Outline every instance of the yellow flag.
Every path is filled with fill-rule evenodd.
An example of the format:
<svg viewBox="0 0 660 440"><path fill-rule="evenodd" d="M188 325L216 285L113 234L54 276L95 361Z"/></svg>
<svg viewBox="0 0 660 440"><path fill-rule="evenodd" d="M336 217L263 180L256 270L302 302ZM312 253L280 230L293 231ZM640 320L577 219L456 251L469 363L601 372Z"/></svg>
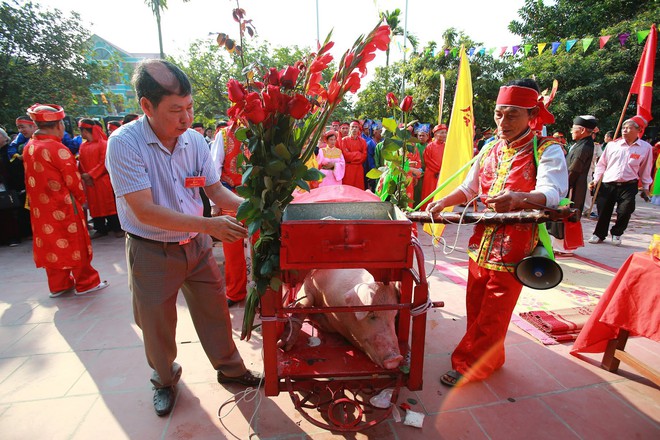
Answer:
<svg viewBox="0 0 660 440"><path fill-rule="evenodd" d="M470 68L464 47L460 48L460 63L456 89L449 127L437 187L442 185L463 166L469 162L473 156L474 117L472 103L473 95ZM433 199L438 200L449 194L461 184L469 171L469 167L450 181ZM441 237L445 225L432 225L426 224L424 230L435 237ZM443 211L451 211L454 207L448 207Z"/></svg>

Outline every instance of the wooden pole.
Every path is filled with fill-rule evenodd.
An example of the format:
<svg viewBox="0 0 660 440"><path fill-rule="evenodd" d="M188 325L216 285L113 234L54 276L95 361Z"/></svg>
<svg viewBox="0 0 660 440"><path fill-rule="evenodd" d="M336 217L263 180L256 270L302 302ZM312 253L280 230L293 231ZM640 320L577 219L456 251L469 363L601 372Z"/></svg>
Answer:
<svg viewBox="0 0 660 440"><path fill-rule="evenodd" d="M629 92L625 103L617 126L612 140L617 139L618 134L624 120L625 114L625 112L629 103L631 97L631 93Z"/></svg>
<svg viewBox="0 0 660 440"><path fill-rule="evenodd" d="M443 74L440 79L441 81L439 95L439 106L438 121L438 125L442 124L442 117L444 101L445 89L445 79Z"/></svg>

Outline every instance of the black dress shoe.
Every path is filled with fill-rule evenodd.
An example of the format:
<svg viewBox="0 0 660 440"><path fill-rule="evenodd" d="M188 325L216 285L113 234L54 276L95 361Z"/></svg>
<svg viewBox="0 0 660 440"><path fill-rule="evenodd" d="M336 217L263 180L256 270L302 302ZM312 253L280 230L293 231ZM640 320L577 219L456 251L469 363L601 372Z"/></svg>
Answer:
<svg viewBox="0 0 660 440"><path fill-rule="evenodd" d="M175 401L175 394L174 386L168 387L155 389L153 400L154 408L157 415L162 417L168 414L172 411Z"/></svg>
<svg viewBox="0 0 660 440"><path fill-rule="evenodd" d="M235 377L230 377L225 375L220 371L217 372L217 376L218 382L222 384L231 383L236 383L251 387L258 387L263 386L263 376L259 373L249 370L247 370L243 375Z"/></svg>
<svg viewBox="0 0 660 440"><path fill-rule="evenodd" d="M227 299L227 303L228 307L231 307L237 304L238 304L238 302L230 299L228 297Z"/></svg>

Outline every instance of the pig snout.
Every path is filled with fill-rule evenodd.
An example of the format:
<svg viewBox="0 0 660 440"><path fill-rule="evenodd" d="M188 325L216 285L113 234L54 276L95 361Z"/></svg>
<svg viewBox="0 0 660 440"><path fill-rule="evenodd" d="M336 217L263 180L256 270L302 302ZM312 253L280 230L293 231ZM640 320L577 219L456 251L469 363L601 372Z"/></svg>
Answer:
<svg viewBox="0 0 660 440"><path fill-rule="evenodd" d="M382 367L386 369L395 369L399 366L403 359L403 356L399 354L393 353L392 355L383 361L383 363Z"/></svg>

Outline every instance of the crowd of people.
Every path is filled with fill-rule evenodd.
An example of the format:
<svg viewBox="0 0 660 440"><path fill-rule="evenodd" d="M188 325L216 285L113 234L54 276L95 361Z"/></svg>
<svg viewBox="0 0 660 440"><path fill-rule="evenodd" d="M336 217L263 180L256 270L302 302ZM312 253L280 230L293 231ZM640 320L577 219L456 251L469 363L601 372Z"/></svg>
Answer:
<svg viewBox="0 0 660 440"><path fill-rule="evenodd" d="M79 119L80 143L65 133L65 110L56 104L36 104L15 120L19 134L12 140L7 132L0 130L1 192L14 191L20 198L10 207L1 209L4 239L10 245L32 236L35 263L46 270L51 298L72 292L80 296L109 286L92 266L92 239L111 234L125 239L129 285L132 295L135 321L142 331L147 361L152 370L154 412L161 416L172 411L182 368L176 361L176 299L181 288L203 347L217 375L218 382L260 386L262 375L246 368L234 342L228 308L246 298L249 250L247 229L234 218L242 199L235 190L241 183L245 149L235 136L237 121L219 122L214 131L194 122L191 82L177 66L163 60L147 60L136 67L133 80L143 115L131 115L121 123L112 121L105 128L97 119ZM541 128L555 120L539 99L539 88L533 80L518 80L500 88L494 113L496 135L485 129L476 132L473 147L478 157L463 183L451 194L423 206L430 213L479 198L489 211L508 212L541 206L556 207L567 194L578 209L584 210L589 189L595 193L599 220L589 243L601 243L610 233L613 245L619 245L639 193L650 198L653 169L659 150L640 138L648 122L637 116L624 121L621 139L609 140L602 150L594 143L599 121L592 115L576 116L571 129L572 144L567 145L561 132L551 137L541 136ZM440 378L448 386L484 379L504 364L504 336L522 286L510 273L513 266L532 252L539 242L539 227L534 224L496 225L477 224L468 245L469 271L467 286L467 331L452 355L452 369ZM367 175L370 170L385 166L383 125L376 119L354 119L346 122L334 121L321 137L313 162L325 177L315 185L346 185L375 192L378 182ZM410 126L412 149L408 154L407 191L414 207L436 188L446 149L447 126L418 123ZM212 237L222 242L225 258L224 289L221 272L212 254ZM617 220L610 229L610 218L616 205ZM88 233L88 215L95 233Z"/></svg>

